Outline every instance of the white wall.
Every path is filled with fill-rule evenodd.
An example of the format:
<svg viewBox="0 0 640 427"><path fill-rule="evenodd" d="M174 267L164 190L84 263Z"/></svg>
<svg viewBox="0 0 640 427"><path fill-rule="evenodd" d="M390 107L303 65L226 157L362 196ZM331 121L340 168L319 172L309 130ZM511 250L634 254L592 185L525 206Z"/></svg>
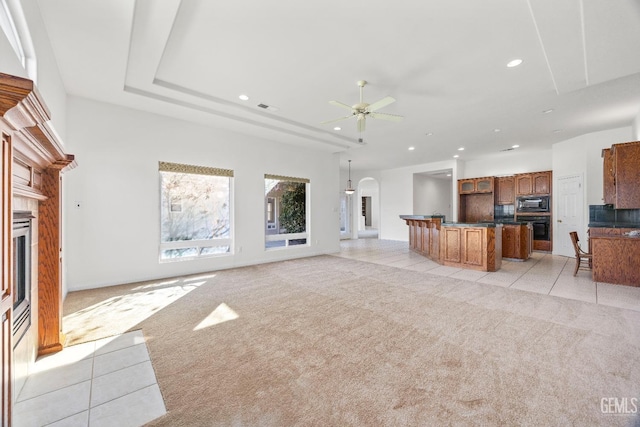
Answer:
<svg viewBox="0 0 640 427"><path fill-rule="evenodd" d="M472 160L464 162L464 170L463 175L458 177L457 179L507 175L522 173L552 170L552 149L547 150L531 151L517 149L512 151L501 153L489 158L484 158L476 160Z"/></svg>
<svg viewBox="0 0 640 427"><path fill-rule="evenodd" d="M448 219L452 218L452 179L443 179L421 174L413 174L413 214L422 214L426 215L439 214L443 214Z"/></svg>
<svg viewBox="0 0 640 427"><path fill-rule="evenodd" d="M338 186L339 166L337 155L287 146L155 115L79 98L69 99L68 148L76 156L79 166L66 175L66 265L69 290L75 290L214 270L218 269L339 251L339 198L334 189ZM158 160L233 169L235 173L233 184L233 225L235 254L190 261L158 263L158 250L160 226ZM311 203L310 247L296 247L268 251L264 249L264 173L309 178ZM76 201L80 202L81 208L73 207Z"/></svg>
<svg viewBox="0 0 640 427"><path fill-rule="evenodd" d="M381 222L379 235L381 239L408 241L408 232L406 223L398 217L407 214L424 214L424 212L414 212L414 183L413 174L448 169L453 169L452 180L457 180L458 170L458 162L453 160L385 170L380 172L381 199ZM453 212L457 212L457 197L454 199L454 189L448 198L452 205ZM456 218L446 218L448 222Z"/></svg>

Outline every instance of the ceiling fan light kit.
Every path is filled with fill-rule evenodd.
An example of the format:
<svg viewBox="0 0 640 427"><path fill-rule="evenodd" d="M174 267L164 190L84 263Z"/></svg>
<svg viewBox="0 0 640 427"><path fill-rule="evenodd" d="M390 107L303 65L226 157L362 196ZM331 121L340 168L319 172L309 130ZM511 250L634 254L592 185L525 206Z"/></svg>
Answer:
<svg viewBox="0 0 640 427"><path fill-rule="evenodd" d="M348 119L352 117L356 117L356 124L358 132L364 132L367 116L372 118L397 122L402 120L403 116L385 113L376 112L377 110L386 106L396 101L393 97L388 96L377 101L371 104L366 103L363 99L363 89L367 82L368 81L362 80L356 82L360 89L360 98L359 102L351 106L339 101L329 101L330 104L346 109L350 110L352 114L342 117L323 122L320 124L326 124Z"/></svg>

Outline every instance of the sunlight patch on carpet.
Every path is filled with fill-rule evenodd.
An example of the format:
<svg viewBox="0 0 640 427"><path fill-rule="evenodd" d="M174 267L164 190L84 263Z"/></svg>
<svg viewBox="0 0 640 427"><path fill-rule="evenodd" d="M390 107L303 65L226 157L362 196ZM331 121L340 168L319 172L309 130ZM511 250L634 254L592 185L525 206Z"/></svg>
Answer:
<svg viewBox="0 0 640 427"><path fill-rule="evenodd" d="M172 304L207 282L205 281L187 283L183 280L175 280L152 283L136 287L134 292L110 297L93 305L65 316L64 325L66 331L85 331L86 339L93 339L126 332L146 319ZM72 340L67 344L72 344L80 341Z"/></svg>
<svg viewBox="0 0 640 427"><path fill-rule="evenodd" d="M232 320L238 319L239 315L225 303L221 303L221 304L192 330L196 331L199 330L222 323Z"/></svg>

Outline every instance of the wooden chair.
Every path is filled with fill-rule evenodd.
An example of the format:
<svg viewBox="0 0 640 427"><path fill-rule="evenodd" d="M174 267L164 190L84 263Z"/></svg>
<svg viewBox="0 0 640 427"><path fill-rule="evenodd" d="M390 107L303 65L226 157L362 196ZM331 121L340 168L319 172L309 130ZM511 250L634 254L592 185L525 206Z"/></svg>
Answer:
<svg viewBox="0 0 640 427"><path fill-rule="evenodd" d="M592 254L581 249L579 244L579 240L577 232L569 232L574 247L576 260L576 265L573 276L575 276L580 268L587 269L591 270L591 264Z"/></svg>

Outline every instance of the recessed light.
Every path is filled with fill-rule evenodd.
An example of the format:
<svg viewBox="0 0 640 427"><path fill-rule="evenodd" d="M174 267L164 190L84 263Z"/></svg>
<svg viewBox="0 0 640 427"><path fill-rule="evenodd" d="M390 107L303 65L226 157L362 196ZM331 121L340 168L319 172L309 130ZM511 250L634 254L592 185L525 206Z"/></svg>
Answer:
<svg viewBox="0 0 640 427"><path fill-rule="evenodd" d="M500 130L502 129L497 128L493 129L494 134L495 133L498 133L502 131Z"/></svg>
<svg viewBox="0 0 640 427"><path fill-rule="evenodd" d="M407 148L409 149L407 150L411 151L415 150L415 147L413 146L411 146Z"/></svg>
<svg viewBox="0 0 640 427"><path fill-rule="evenodd" d="M554 111L554 109L548 109L543 111L544 114L548 114Z"/></svg>
<svg viewBox="0 0 640 427"><path fill-rule="evenodd" d="M520 65L524 61L521 59L514 59L507 63L507 67L512 68Z"/></svg>
<svg viewBox="0 0 640 427"><path fill-rule="evenodd" d="M464 151L465 148L464 147L460 147L459 149L458 147L458 151Z"/></svg>
<svg viewBox="0 0 640 427"><path fill-rule="evenodd" d="M341 130L341 127L334 127L333 129L337 131Z"/></svg>
<svg viewBox="0 0 640 427"><path fill-rule="evenodd" d="M558 133L562 132L562 129L557 129L552 132L557 133Z"/></svg>
<svg viewBox="0 0 640 427"><path fill-rule="evenodd" d="M244 101L250 100L248 99L250 98L246 95L242 94L240 96L239 94L239 99L243 100Z"/></svg>
<svg viewBox="0 0 640 427"><path fill-rule="evenodd" d="M432 132L428 132L427 134L426 132L426 136L431 136L434 134Z"/></svg>
<svg viewBox="0 0 640 427"><path fill-rule="evenodd" d="M453 175L449 173L445 175L448 177L451 177Z"/></svg>
<svg viewBox="0 0 640 427"><path fill-rule="evenodd" d="M521 147L517 144L513 145L512 144L512 148L516 149L514 148L518 148Z"/></svg>
<svg viewBox="0 0 640 427"><path fill-rule="evenodd" d="M459 158L459 154L458 156L457 154L452 157L454 158Z"/></svg>

